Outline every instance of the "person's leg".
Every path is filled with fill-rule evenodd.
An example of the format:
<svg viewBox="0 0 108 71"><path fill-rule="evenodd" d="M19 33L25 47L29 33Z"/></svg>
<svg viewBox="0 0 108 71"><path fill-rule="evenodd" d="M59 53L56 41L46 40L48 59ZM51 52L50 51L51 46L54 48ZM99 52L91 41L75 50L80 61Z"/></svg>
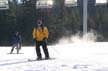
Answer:
<svg viewBox="0 0 108 71"><path fill-rule="evenodd" d="M17 42L16 46L17 50L17 54L19 54L19 44Z"/></svg>
<svg viewBox="0 0 108 71"><path fill-rule="evenodd" d="M36 42L36 49L37 59L41 59L42 57L40 47L40 42Z"/></svg>
<svg viewBox="0 0 108 71"><path fill-rule="evenodd" d="M19 45L19 50L21 50L21 43L17 44Z"/></svg>
<svg viewBox="0 0 108 71"><path fill-rule="evenodd" d="M10 53L12 54L15 47L15 44L12 44L12 48Z"/></svg>
<svg viewBox="0 0 108 71"><path fill-rule="evenodd" d="M45 58L48 59L49 58L49 54L47 46L47 45L43 40L42 45L42 46L45 56Z"/></svg>

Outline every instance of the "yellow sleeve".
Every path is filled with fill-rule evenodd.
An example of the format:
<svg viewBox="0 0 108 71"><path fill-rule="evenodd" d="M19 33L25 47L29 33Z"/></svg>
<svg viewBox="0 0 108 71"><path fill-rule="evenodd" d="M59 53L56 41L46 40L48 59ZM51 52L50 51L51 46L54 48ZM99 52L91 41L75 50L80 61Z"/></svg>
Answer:
<svg viewBox="0 0 108 71"><path fill-rule="evenodd" d="M47 38L48 38L49 33L47 28L45 26L44 29L44 37Z"/></svg>
<svg viewBox="0 0 108 71"><path fill-rule="evenodd" d="M34 28L32 34L34 40L36 37L36 28Z"/></svg>

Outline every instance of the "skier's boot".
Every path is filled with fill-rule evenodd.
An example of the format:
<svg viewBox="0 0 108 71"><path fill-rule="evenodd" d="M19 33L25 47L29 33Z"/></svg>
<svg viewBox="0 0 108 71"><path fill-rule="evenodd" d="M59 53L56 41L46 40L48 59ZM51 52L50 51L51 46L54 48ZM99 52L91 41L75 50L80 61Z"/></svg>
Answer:
<svg viewBox="0 0 108 71"><path fill-rule="evenodd" d="M43 58L39 57L35 60L43 60L41 59Z"/></svg>

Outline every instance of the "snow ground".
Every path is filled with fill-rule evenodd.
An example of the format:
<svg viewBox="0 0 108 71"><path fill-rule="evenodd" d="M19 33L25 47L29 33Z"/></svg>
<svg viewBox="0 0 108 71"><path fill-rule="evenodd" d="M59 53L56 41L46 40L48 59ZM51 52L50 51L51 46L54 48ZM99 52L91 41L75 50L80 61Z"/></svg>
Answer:
<svg viewBox="0 0 108 71"><path fill-rule="evenodd" d="M11 48L12 47L0 47L0 71L108 71L108 42L98 42L94 43L79 43L65 44L50 46L48 46L49 51L50 55L53 58L57 58L53 60L36 61L32 61L30 62L28 61L29 57L31 59L36 59L35 49L34 46L29 47L23 46L20 52L22 54L15 54L16 52L16 50L14 50L14 54L7 54L10 52ZM43 52L42 50L43 58L44 56Z"/></svg>

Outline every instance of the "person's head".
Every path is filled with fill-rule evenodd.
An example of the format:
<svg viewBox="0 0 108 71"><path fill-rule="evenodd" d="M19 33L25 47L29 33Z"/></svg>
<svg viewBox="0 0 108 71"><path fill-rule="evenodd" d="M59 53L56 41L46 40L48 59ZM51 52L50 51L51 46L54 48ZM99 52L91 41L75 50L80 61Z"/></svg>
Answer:
<svg viewBox="0 0 108 71"><path fill-rule="evenodd" d="M40 27L43 25L42 22L42 20L38 20L37 22L37 26Z"/></svg>
<svg viewBox="0 0 108 71"><path fill-rule="evenodd" d="M16 35L19 35L19 32L17 30Z"/></svg>

